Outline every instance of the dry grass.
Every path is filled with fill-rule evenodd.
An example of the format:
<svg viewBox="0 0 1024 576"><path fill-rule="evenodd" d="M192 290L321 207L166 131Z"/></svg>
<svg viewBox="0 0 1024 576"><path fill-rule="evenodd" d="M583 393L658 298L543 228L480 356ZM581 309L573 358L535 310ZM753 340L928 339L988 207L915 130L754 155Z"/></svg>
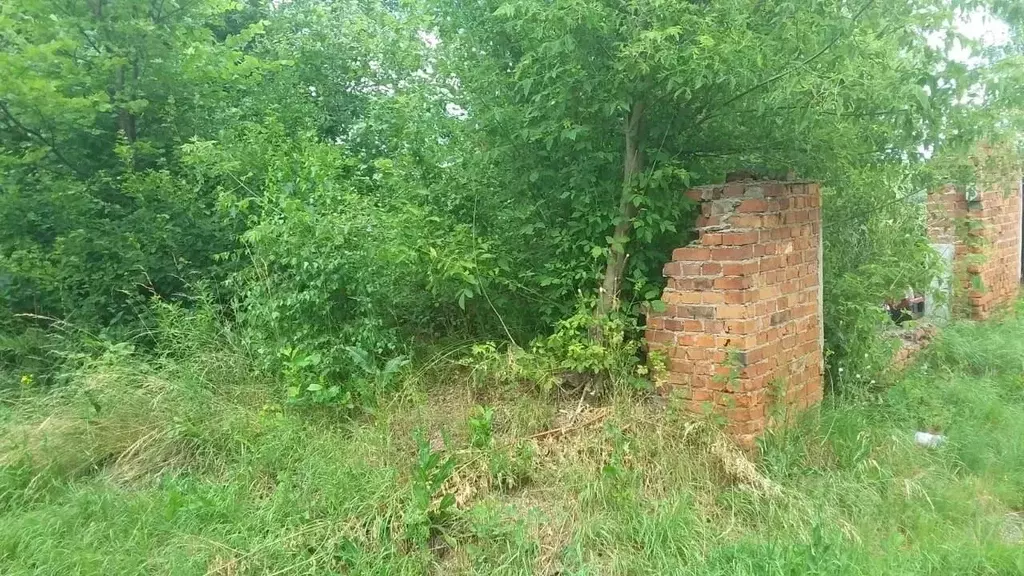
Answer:
<svg viewBox="0 0 1024 576"><path fill-rule="evenodd" d="M170 471L182 471L202 462L203 443L192 431L217 409L208 404L209 413L194 410L196 406L202 406L202 397L211 398L201 389L184 389L162 377L135 374L116 367L96 367L83 374L77 386L61 393L59 397L40 397L38 401L25 403L22 414L0 434L0 465L26 465L34 474L76 477L102 471L110 481L126 486L150 480ZM34 414L48 414L38 423L28 423Z"/></svg>

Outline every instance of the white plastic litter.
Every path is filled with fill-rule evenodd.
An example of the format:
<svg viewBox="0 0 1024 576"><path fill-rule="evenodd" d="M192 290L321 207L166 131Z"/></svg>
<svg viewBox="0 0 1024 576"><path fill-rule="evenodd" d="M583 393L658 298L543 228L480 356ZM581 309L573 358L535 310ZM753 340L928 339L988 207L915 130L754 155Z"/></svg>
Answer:
<svg viewBox="0 0 1024 576"><path fill-rule="evenodd" d="M915 443L921 446L929 448L936 448L942 445L947 441L945 436L919 431L915 433Z"/></svg>

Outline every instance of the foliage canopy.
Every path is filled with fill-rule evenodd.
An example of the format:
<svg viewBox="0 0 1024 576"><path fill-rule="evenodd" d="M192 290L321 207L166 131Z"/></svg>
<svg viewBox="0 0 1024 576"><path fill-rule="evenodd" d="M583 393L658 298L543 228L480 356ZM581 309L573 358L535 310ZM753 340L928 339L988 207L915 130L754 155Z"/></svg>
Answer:
<svg viewBox="0 0 1024 576"><path fill-rule="evenodd" d="M229 317L245 326L262 358L285 373L300 362L304 387L359 378L346 350L355 347L382 363L427 343L497 337L522 342L544 334L575 311L581 296L596 295L597 312L635 316L661 292L661 267L671 249L687 241L693 210L679 192L689 185L714 182L736 167L797 174L823 181L832 200L825 205L829 345L837 359L854 353L839 341L845 325L878 332L877 302L899 287L896 278L927 286L934 262L924 241L919 208L900 200L941 180L971 177L954 168L979 139L1017 141L1024 11L1011 1L676 0L296 0L289 2L209 0L10 0L0 10L0 290L0 324L7 335L0 351L9 367L39 354L31 340L60 320L101 336L145 327L148 298L189 302L200 293L211 295ZM985 18L1007 32L1001 42L987 44L965 33L965 22Z"/></svg>

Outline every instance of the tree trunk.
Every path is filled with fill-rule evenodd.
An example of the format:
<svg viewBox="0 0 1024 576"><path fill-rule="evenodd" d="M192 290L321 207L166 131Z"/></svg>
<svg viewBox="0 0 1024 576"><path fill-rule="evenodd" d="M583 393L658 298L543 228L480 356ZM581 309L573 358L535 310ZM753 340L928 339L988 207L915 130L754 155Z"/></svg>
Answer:
<svg viewBox="0 0 1024 576"><path fill-rule="evenodd" d="M618 220L612 236L616 241L609 253L599 299L598 313L603 315L617 310L619 306L618 296L624 277L628 254L625 250L625 242L632 230L632 221L637 213L637 208L632 199L639 177L644 168L643 142L644 134L644 123L643 118L645 107L642 100L634 103L626 120L625 133L625 146L623 184L620 200Z"/></svg>
<svg viewBox="0 0 1024 576"><path fill-rule="evenodd" d="M130 101L133 97L133 92L138 82L139 70L138 66L133 57L132 62L132 82L130 87L126 83L124 66L119 66L116 75L116 89L115 87L116 98L122 101L118 110L118 127L126 139L130 143L134 143L136 139L136 122L135 115L128 111L125 100Z"/></svg>

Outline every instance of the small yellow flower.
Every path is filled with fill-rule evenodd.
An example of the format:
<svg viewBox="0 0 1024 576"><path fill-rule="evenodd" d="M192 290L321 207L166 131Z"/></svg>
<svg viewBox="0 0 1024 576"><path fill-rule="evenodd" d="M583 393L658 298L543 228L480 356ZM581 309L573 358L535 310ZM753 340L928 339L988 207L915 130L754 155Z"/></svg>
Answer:
<svg viewBox="0 0 1024 576"><path fill-rule="evenodd" d="M20 379L21 387L30 387L33 383L33 376L30 374L23 374Z"/></svg>

